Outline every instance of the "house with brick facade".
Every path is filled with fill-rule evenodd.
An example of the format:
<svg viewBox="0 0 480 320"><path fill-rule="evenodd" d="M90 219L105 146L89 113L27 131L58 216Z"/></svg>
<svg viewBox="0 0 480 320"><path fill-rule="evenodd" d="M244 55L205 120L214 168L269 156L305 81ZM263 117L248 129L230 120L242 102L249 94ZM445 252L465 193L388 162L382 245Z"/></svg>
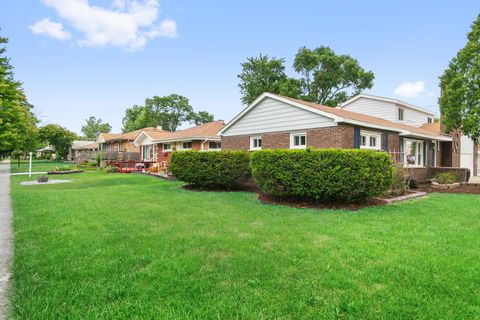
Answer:
<svg viewBox="0 0 480 320"><path fill-rule="evenodd" d="M461 135L458 131L452 135L447 135L442 132L440 124L434 120L435 115L429 111L400 101L378 97L362 95L356 97L335 108L330 107L265 92L229 122L219 133L223 150L252 150L281 148L285 149L324 148L353 148L368 149L388 152L396 164L404 166L418 181L425 181L435 173L434 168L451 167L460 167L461 144ZM459 174L468 180L469 170L459 170Z"/></svg>
<svg viewBox="0 0 480 320"><path fill-rule="evenodd" d="M164 131L152 128L146 128L140 131L133 143L140 150L140 160L148 162L165 162L169 163L172 152L178 150L221 151L221 138L217 134L224 126L224 121L214 121L186 129L173 132Z"/></svg>
<svg viewBox="0 0 480 320"><path fill-rule="evenodd" d="M98 150L103 154L103 159L124 161L123 160L140 160L140 148L133 143L135 139L143 130L158 131L162 131L161 128L151 127L125 133L100 133L96 141L98 144Z"/></svg>

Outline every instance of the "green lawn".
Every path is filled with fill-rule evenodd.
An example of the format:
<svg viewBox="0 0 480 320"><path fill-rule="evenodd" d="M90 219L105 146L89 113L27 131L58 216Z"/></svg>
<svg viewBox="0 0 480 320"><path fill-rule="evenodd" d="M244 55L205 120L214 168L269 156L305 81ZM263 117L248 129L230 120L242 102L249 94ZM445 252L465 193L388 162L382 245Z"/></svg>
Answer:
<svg viewBox="0 0 480 320"><path fill-rule="evenodd" d="M62 162L51 161L45 160L32 160L32 172L45 172L53 170L57 167L67 166L72 165ZM20 160L20 167L17 160L11 160L11 165L10 165L12 173L24 172L28 172L29 168L29 160Z"/></svg>
<svg viewBox="0 0 480 320"><path fill-rule="evenodd" d="M170 182L147 176L110 174L94 172L69 176L74 182L70 184L21 187L19 181L28 179L23 176L12 177L15 241L13 319L369 319L471 319L480 317L480 196L431 194L426 198L388 206L365 209L357 212L308 210L260 204L253 193L208 193L183 190L180 182Z"/></svg>

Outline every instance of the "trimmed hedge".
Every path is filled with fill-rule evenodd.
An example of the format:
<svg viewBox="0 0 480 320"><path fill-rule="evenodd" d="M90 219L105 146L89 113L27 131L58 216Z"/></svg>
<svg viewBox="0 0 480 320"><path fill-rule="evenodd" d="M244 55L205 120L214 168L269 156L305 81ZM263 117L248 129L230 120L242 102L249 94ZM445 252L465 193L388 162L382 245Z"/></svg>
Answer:
<svg viewBox="0 0 480 320"><path fill-rule="evenodd" d="M269 150L255 151L251 156L251 165L253 177L259 188L266 194L276 196L305 200L311 200L325 202L355 202L360 201L383 194L388 190L392 182L392 163L388 154L371 150L349 149L307 149L305 150Z"/></svg>
<svg viewBox="0 0 480 320"><path fill-rule="evenodd" d="M170 166L172 173L177 179L200 186L210 188L214 188L223 187L228 189L237 187L244 181L251 177L251 172L249 164L249 153L242 151L215 151L210 152L190 151L175 151L172 155Z"/></svg>

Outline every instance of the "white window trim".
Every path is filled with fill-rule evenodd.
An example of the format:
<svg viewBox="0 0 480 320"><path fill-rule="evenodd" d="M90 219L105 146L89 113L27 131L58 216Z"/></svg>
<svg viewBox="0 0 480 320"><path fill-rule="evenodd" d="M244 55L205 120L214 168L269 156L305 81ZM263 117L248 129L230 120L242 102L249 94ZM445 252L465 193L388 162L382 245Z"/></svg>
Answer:
<svg viewBox="0 0 480 320"><path fill-rule="evenodd" d="M221 147L220 148L210 148L210 143L220 144L220 147L221 145L221 141L209 141L208 150L215 151L221 151Z"/></svg>
<svg viewBox="0 0 480 320"><path fill-rule="evenodd" d="M377 150L381 150L382 141L381 136L382 138L381 133L361 130L360 133L360 148L362 149ZM376 146L370 146L370 138L372 137L376 138ZM364 146L361 145L362 136L366 136L366 145Z"/></svg>
<svg viewBox="0 0 480 320"><path fill-rule="evenodd" d="M406 109L402 108L399 107L397 111L397 120L400 121L405 121L405 110ZM400 111L402 111L402 119L400 119Z"/></svg>
<svg viewBox="0 0 480 320"><path fill-rule="evenodd" d="M165 152L169 152L173 150L172 148L172 144L171 143L162 143L162 151ZM164 146L167 144L171 147L168 149L164 149Z"/></svg>
<svg viewBox="0 0 480 320"><path fill-rule="evenodd" d="M404 144L403 148L404 152L404 167L413 168L423 168L425 167L424 163L428 163L427 155L425 153L425 146L424 148L425 142L426 141L414 139L404 139ZM415 142L421 144L421 148L420 148L422 156L422 159L421 164L408 164L407 160L407 156L406 147L408 141ZM415 157L415 161L418 162L418 155L416 152Z"/></svg>
<svg viewBox="0 0 480 320"><path fill-rule="evenodd" d="M150 157L152 145L143 145L142 148L142 159L146 161L150 161L151 159ZM147 147L151 149L149 151L147 157L145 157L145 151Z"/></svg>
<svg viewBox="0 0 480 320"><path fill-rule="evenodd" d="M290 149L306 149L307 143L307 137L306 132L295 132L290 134ZM298 136L305 136L305 145L301 145L295 146L294 143L294 138Z"/></svg>
<svg viewBox="0 0 480 320"><path fill-rule="evenodd" d="M261 145L260 147L254 147L254 141L255 139L262 140L262 136L251 136L250 139L250 150L260 150L262 149ZM263 145L263 140L262 143Z"/></svg>

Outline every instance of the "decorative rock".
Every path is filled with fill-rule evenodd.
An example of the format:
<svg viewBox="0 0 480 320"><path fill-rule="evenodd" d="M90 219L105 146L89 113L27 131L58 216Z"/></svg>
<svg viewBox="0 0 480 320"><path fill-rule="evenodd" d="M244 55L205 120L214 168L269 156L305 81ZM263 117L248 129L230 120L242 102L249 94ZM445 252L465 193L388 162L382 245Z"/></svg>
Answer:
<svg viewBox="0 0 480 320"><path fill-rule="evenodd" d="M456 182L452 184L440 184L436 182L432 182L431 184L433 188L444 189L452 189L460 187L461 184L457 182Z"/></svg>
<svg viewBox="0 0 480 320"><path fill-rule="evenodd" d="M48 182L48 178L49 180L48 176L41 176L37 178L37 182L42 183L44 183Z"/></svg>

